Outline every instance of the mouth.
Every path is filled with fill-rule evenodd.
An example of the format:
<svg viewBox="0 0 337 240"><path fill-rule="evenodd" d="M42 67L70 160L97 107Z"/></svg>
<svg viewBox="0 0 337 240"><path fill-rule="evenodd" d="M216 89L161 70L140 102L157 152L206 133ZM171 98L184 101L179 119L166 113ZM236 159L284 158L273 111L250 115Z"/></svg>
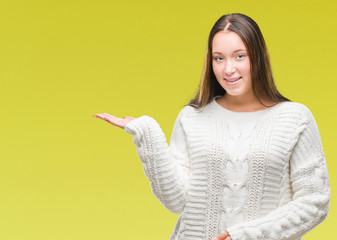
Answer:
<svg viewBox="0 0 337 240"><path fill-rule="evenodd" d="M243 77L239 77L237 78L224 79L229 83L231 84L235 83L241 79Z"/></svg>

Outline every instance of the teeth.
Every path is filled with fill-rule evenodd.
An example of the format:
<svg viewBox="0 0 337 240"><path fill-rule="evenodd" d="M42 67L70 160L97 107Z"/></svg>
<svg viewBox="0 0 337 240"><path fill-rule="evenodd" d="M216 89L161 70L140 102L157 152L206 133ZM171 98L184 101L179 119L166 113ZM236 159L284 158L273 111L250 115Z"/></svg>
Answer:
<svg viewBox="0 0 337 240"><path fill-rule="evenodd" d="M234 80L229 81L231 80L227 80L227 81L232 82L234 82L240 79L241 77L238 78Z"/></svg>

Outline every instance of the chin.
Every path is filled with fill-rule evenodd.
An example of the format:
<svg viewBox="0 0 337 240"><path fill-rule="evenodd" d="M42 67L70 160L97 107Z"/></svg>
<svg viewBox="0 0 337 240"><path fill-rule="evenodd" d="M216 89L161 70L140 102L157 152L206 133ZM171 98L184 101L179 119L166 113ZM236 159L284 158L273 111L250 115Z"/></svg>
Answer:
<svg viewBox="0 0 337 240"><path fill-rule="evenodd" d="M226 91L226 95L227 94L234 97L235 96L240 96L244 94L243 92L238 92L234 91L236 92L232 91Z"/></svg>

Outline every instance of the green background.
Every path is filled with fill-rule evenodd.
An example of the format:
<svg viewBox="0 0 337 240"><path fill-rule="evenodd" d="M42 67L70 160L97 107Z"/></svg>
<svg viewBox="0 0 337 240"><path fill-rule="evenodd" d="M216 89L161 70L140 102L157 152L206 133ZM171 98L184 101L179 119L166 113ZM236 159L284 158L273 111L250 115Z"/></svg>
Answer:
<svg viewBox="0 0 337 240"><path fill-rule="evenodd" d="M336 81L337 5L335 1L271 1L267 0L205 1L196 0L182 1L96 1L54 0L48 1L0 0L0 96L1 100L0 169L0 240L58 240L127 239L148 240L169 239L178 216L167 211L153 195L132 141L132 136L92 115L105 112L118 116L133 116L150 115L159 122L169 141L173 125L179 111L194 95L201 75L208 34L215 21L224 14L239 12L252 17L260 26L268 47L277 85L281 93L292 100L306 105L313 113L319 127L329 170L332 193L331 207L328 219L304 237L304 239L335 239L333 232L337 216L335 208L336 164Z"/></svg>

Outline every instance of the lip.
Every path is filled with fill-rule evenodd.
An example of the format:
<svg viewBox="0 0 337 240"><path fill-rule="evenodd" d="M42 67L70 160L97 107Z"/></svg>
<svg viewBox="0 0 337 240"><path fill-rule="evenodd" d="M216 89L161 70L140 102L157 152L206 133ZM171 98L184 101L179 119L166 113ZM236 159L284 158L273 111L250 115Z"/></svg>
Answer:
<svg viewBox="0 0 337 240"><path fill-rule="evenodd" d="M225 80L228 85L234 85L238 83L238 81L239 83L242 78L243 77L241 77L237 77L239 78L233 78L225 79ZM233 82L233 80L236 80L234 79L239 79L237 80Z"/></svg>
<svg viewBox="0 0 337 240"><path fill-rule="evenodd" d="M225 78L226 81L232 81L241 77L234 77L232 78Z"/></svg>

